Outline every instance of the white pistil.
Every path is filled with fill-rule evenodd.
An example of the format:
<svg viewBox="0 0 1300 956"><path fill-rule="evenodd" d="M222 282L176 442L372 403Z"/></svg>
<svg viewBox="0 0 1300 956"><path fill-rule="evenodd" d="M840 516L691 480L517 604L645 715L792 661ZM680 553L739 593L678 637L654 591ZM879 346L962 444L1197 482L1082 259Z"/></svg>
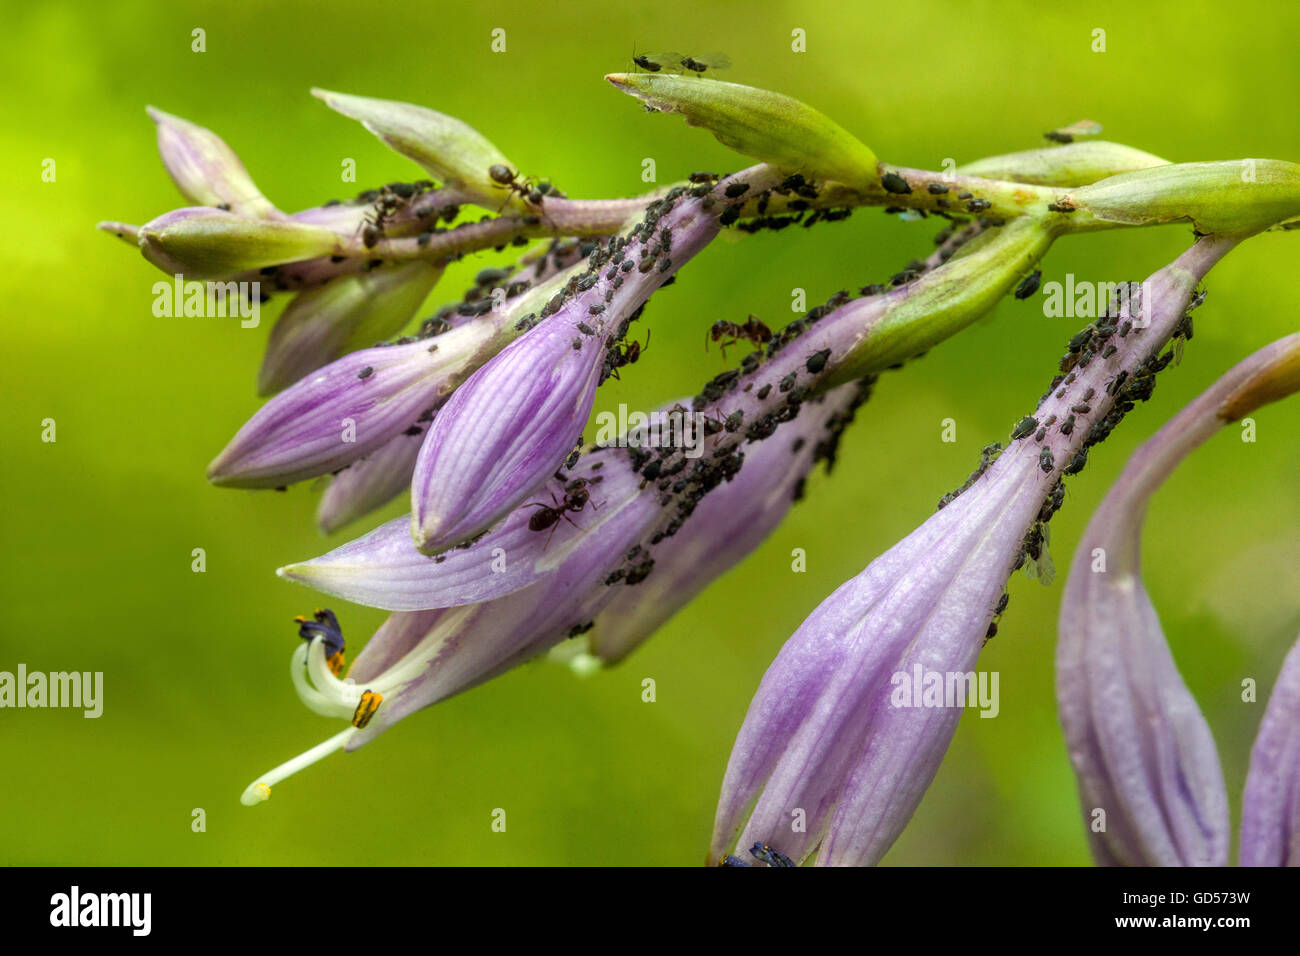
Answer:
<svg viewBox="0 0 1300 956"><path fill-rule="evenodd" d="M343 748L349 739L358 732L356 727L350 727L318 745L282 764L260 777L246 788L241 797L241 803L246 806L253 806L269 798L272 786L302 769Z"/></svg>

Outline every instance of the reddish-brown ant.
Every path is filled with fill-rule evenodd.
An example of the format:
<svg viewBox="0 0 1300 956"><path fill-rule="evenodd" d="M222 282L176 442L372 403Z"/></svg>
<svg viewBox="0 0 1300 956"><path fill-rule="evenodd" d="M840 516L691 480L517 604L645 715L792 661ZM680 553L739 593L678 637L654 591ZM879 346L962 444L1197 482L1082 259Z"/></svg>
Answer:
<svg viewBox="0 0 1300 956"><path fill-rule="evenodd" d="M552 505L539 502L530 503L526 506L539 508L530 518L528 523L530 531L539 532L551 528L543 551L548 545L561 517L576 528L578 527L565 512L578 512L583 510L589 502L594 510L598 509L595 502L591 501L586 478L575 478L565 486L563 501L558 500L552 491Z"/></svg>
<svg viewBox="0 0 1300 956"><path fill-rule="evenodd" d="M719 343L724 356L726 348L746 339L758 347L772 340L772 331L752 313L744 324L740 324L722 320L716 321L709 330L705 345L707 352L709 339Z"/></svg>

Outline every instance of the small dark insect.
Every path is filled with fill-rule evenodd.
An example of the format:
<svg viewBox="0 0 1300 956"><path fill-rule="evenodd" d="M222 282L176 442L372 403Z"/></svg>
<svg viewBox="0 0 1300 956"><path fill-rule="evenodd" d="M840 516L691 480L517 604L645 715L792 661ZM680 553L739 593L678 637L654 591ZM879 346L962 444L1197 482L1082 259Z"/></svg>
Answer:
<svg viewBox="0 0 1300 956"><path fill-rule="evenodd" d="M1073 213L1077 208L1069 199L1063 199L1052 203L1047 208L1051 211L1061 213Z"/></svg>
<svg viewBox="0 0 1300 956"><path fill-rule="evenodd" d="M639 67L650 72L658 72L663 68L663 64L656 59L652 59L650 55L633 55L633 62Z"/></svg>
<svg viewBox="0 0 1300 956"><path fill-rule="evenodd" d="M357 379L364 380L370 377L374 372L373 367L367 366L358 371Z"/></svg>
<svg viewBox="0 0 1300 956"><path fill-rule="evenodd" d="M700 75L710 69L719 70L730 68L731 63L730 58L722 53L711 53L706 55L686 56L681 58L680 65L686 69Z"/></svg>
<svg viewBox="0 0 1300 956"><path fill-rule="evenodd" d="M991 621L986 632L985 641L989 640L996 636L998 629L998 625L996 621Z"/></svg>
<svg viewBox="0 0 1300 956"><path fill-rule="evenodd" d="M1083 395L1082 400L1085 402L1089 401L1095 394L1095 388L1089 387Z"/></svg>
<svg viewBox="0 0 1300 956"><path fill-rule="evenodd" d="M930 183L927 187L928 192L933 195L942 195L948 193L949 189L947 185L940 183Z"/></svg>
<svg viewBox="0 0 1300 956"><path fill-rule="evenodd" d="M719 178L717 174L705 171L691 173L688 178L691 183L698 184L711 184Z"/></svg>
<svg viewBox="0 0 1300 956"><path fill-rule="evenodd" d="M1071 412L1078 414L1087 414L1091 412L1091 406L1082 402L1071 406Z"/></svg>
<svg viewBox="0 0 1300 956"><path fill-rule="evenodd" d="M894 194L909 194L913 191L910 185L902 176L892 172L886 172L882 177L881 181L882 185L887 192Z"/></svg>
<svg viewBox="0 0 1300 956"><path fill-rule="evenodd" d="M728 198L737 198L743 195L749 190L750 186L746 183L737 182L729 184L724 191L724 195Z"/></svg>
<svg viewBox="0 0 1300 956"><path fill-rule="evenodd" d="M591 335L595 333L595 329L591 326L585 323L579 322L581 323L577 323L576 328L582 333L586 335Z"/></svg>
<svg viewBox="0 0 1300 956"><path fill-rule="evenodd" d="M1050 448L1045 447L1040 451L1039 460L1039 464L1042 471L1049 474L1054 468L1054 462L1052 453Z"/></svg>
<svg viewBox="0 0 1300 956"><path fill-rule="evenodd" d="M1014 427L1010 437L1014 440L1022 439L1033 433L1038 428L1038 420L1032 416L1026 416Z"/></svg>
<svg viewBox="0 0 1300 956"><path fill-rule="evenodd" d="M738 220L740 212L738 206L728 206L719 216L719 223L724 226L730 225Z"/></svg>
<svg viewBox="0 0 1300 956"><path fill-rule="evenodd" d="M1118 350L1116 346L1112 344L1108 344L1101 354L1101 358L1108 358L1117 352Z"/></svg>
<svg viewBox="0 0 1300 956"><path fill-rule="evenodd" d="M807 371L811 374L818 374L824 369L831 353L831 349L825 349L815 353L808 358L805 365Z"/></svg>
<svg viewBox="0 0 1300 956"><path fill-rule="evenodd" d="M1063 421L1059 429L1062 434L1069 435L1073 432L1075 420L1075 415L1071 414Z"/></svg>
<svg viewBox="0 0 1300 956"><path fill-rule="evenodd" d="M1068 144L1073 142L1074 138L1071 134L1058 130L1054 130L1043 134L1047 140L1060 144Z"/></svg>
<svg viewBox="0 0 1300 956"><path fill-rule="evenodd" d="M971 213L984 211L991 208L991 203L988 199L977 198L969 201L965 207Z"/></svg>
<svg viewBox="0 0 1300 956"><path fill-rule="evenodd" d="M1045 439L1047 430L1045 426L1039 428L1035 435L1035 440L1040 443Z"/></svg>
<svg viewBox="0 0 1300 956"><path fill-rule="evenodd" d="M583 510L590 500L589 493L586 488L587 479L577 478L565 485L565 494L562 501L557 500L552 491L552 505L538 502L530 503L526 506L538 508L529 519L528 526L531 531L540 532L550 528L552 536L561 517L577 528L565 512L578 512ZM544 549L549 546L550 536L548 536Z"/></svg>
<svg viewBox="0 0 1300 956"><path fill-rule="evenodd" d="M1028 298L1034 294L1038 289L1041 281L1041 270L1036 270L1024 279L1023 279L1014 292L1014 298L1021 300Z"/></svg>
<svg viewBox="0 0 1300 956"><path fill-rule="evenodd" d="M1005 592L1001 595L998 603L995 607L994 612L996 614L1003 614L1009 603L1009 593Z"/></svg>
<svg viewBox="0 0 1300 956"><path fill-rule="evenodd" d="M1063 470L1063 474L1068 475L1074 475L1080 472L1086 464L1087 456L1087 449L1085 448L1077 452L1069 461Z"/></svg>
<svg viewBox="0 0 1300 956"><path fill-rule="evenodd" d="M1092 333L1092 327L1090 326L1075 334L1069 342L1067 348L1070 353L1074 353L1080 351L1087 343L1091 337Z"/></svg>

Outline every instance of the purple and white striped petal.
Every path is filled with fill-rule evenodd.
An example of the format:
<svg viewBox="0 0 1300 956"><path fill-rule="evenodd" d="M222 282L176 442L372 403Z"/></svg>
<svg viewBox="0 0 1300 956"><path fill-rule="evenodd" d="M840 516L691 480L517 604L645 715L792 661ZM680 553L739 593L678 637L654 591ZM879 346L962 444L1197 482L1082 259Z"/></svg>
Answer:
<svg viewBox="0 0 1300 956"><path fill-rule="evenodd" d="M452 395L433 424L417 461L412 483L413 510L409 533L421 551L435 553L474 537L517 507L556 471L580 441L583 426L590 414L605 353L598 340L581 337L572 326L553 317L527 333L479 369Z"/></svg>
<svg viewBox="0 0 1300 956"><path fill-rule="evenodd" d="M487 324L470 323L429 340L368 349L347 355L294 384L262 407L209 466L208 477L216 485L250 488L274 488L339 470L383 447L436 409L456 385L465 366L494 333Z"/></svg>
<svg viewBox="0 0 1300 956"><path fill-rule="evenodd" d="M484 536L470 544L432 557L420 553L409 539L409 518L399 518L321 557L278 569L281 576L357 603L393 610L409 611L471 604L498 599L546 577L579 552L594 566L614 562L642 536L660 512L655 493L639 490L639 477L630 469L625 450L605 449L584 456L562 481L552 478L539 491L538 501L520 506ZM567 486L581 480L590 499L581 510L558 518L542 529L532 526L540 508L553 509L564 501Z"/></svg>

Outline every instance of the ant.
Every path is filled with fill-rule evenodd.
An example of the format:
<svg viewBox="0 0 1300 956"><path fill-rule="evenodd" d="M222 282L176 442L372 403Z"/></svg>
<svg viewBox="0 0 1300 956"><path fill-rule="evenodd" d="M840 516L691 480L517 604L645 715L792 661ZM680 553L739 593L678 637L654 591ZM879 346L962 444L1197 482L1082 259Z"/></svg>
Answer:
<svg viewBox="0 0 1300 956"><path fill-rule="evenodd" d="M739 324L723 320L716 321L712 326L706 338L705 346L707 352L709 337L715 342L721 342L721 347L724 357L726 347L737 344L741 340L747 340L760 347L772 340L772 331L754 315L750 314L746 322ZM721 341L726 337L728 341Z"/></svg>
<svg viewBox="0 0 1300 956"><path fill-rule="evenodd" d="M496 184L507 189L507 202L512 195L517 194L531 206L540 206L545 196L552 190L551 183L543 182L535 185L528 179L503 164L493 164L488 171L489 178Z"/></svg>
<svg viewBox="0 0 1300 956"><path fill-rule="evenodd" d="M651 331L647 329L647 334L645 344L635 341L625 346L616 344L610 348L606 361L610 373L616 378L620 378L617 373L617 369L635 363L643 353L647 350Z"/></svg>
<svg viewBox="0 0 1300 956"><path fill-rule="evenodd" d="M551 528L551 532L543 549L549 546L549 542L561 518L578 528L565 512L581 512L589 502L596 511L598 506L590 499L590 494L587 488L588 481L584 478L576 478L565 485L563 501L558 500L552 491L552 505L539 502L530 503L528 506L540 509L530 517L528 524L531 531L538 532Z"/></svg>
<svg viewBox="0 0 1300 956"><path fill-rule="evenodd" d="M374 196L371 211L363 218L361 230L363 245L368 249L372 248L384 237L385 227L391 218L408 204L412 198L431 189L434 184L426 180L415 183L394 183L383 186L380 190L362 194L366 198Z"/></svg>

